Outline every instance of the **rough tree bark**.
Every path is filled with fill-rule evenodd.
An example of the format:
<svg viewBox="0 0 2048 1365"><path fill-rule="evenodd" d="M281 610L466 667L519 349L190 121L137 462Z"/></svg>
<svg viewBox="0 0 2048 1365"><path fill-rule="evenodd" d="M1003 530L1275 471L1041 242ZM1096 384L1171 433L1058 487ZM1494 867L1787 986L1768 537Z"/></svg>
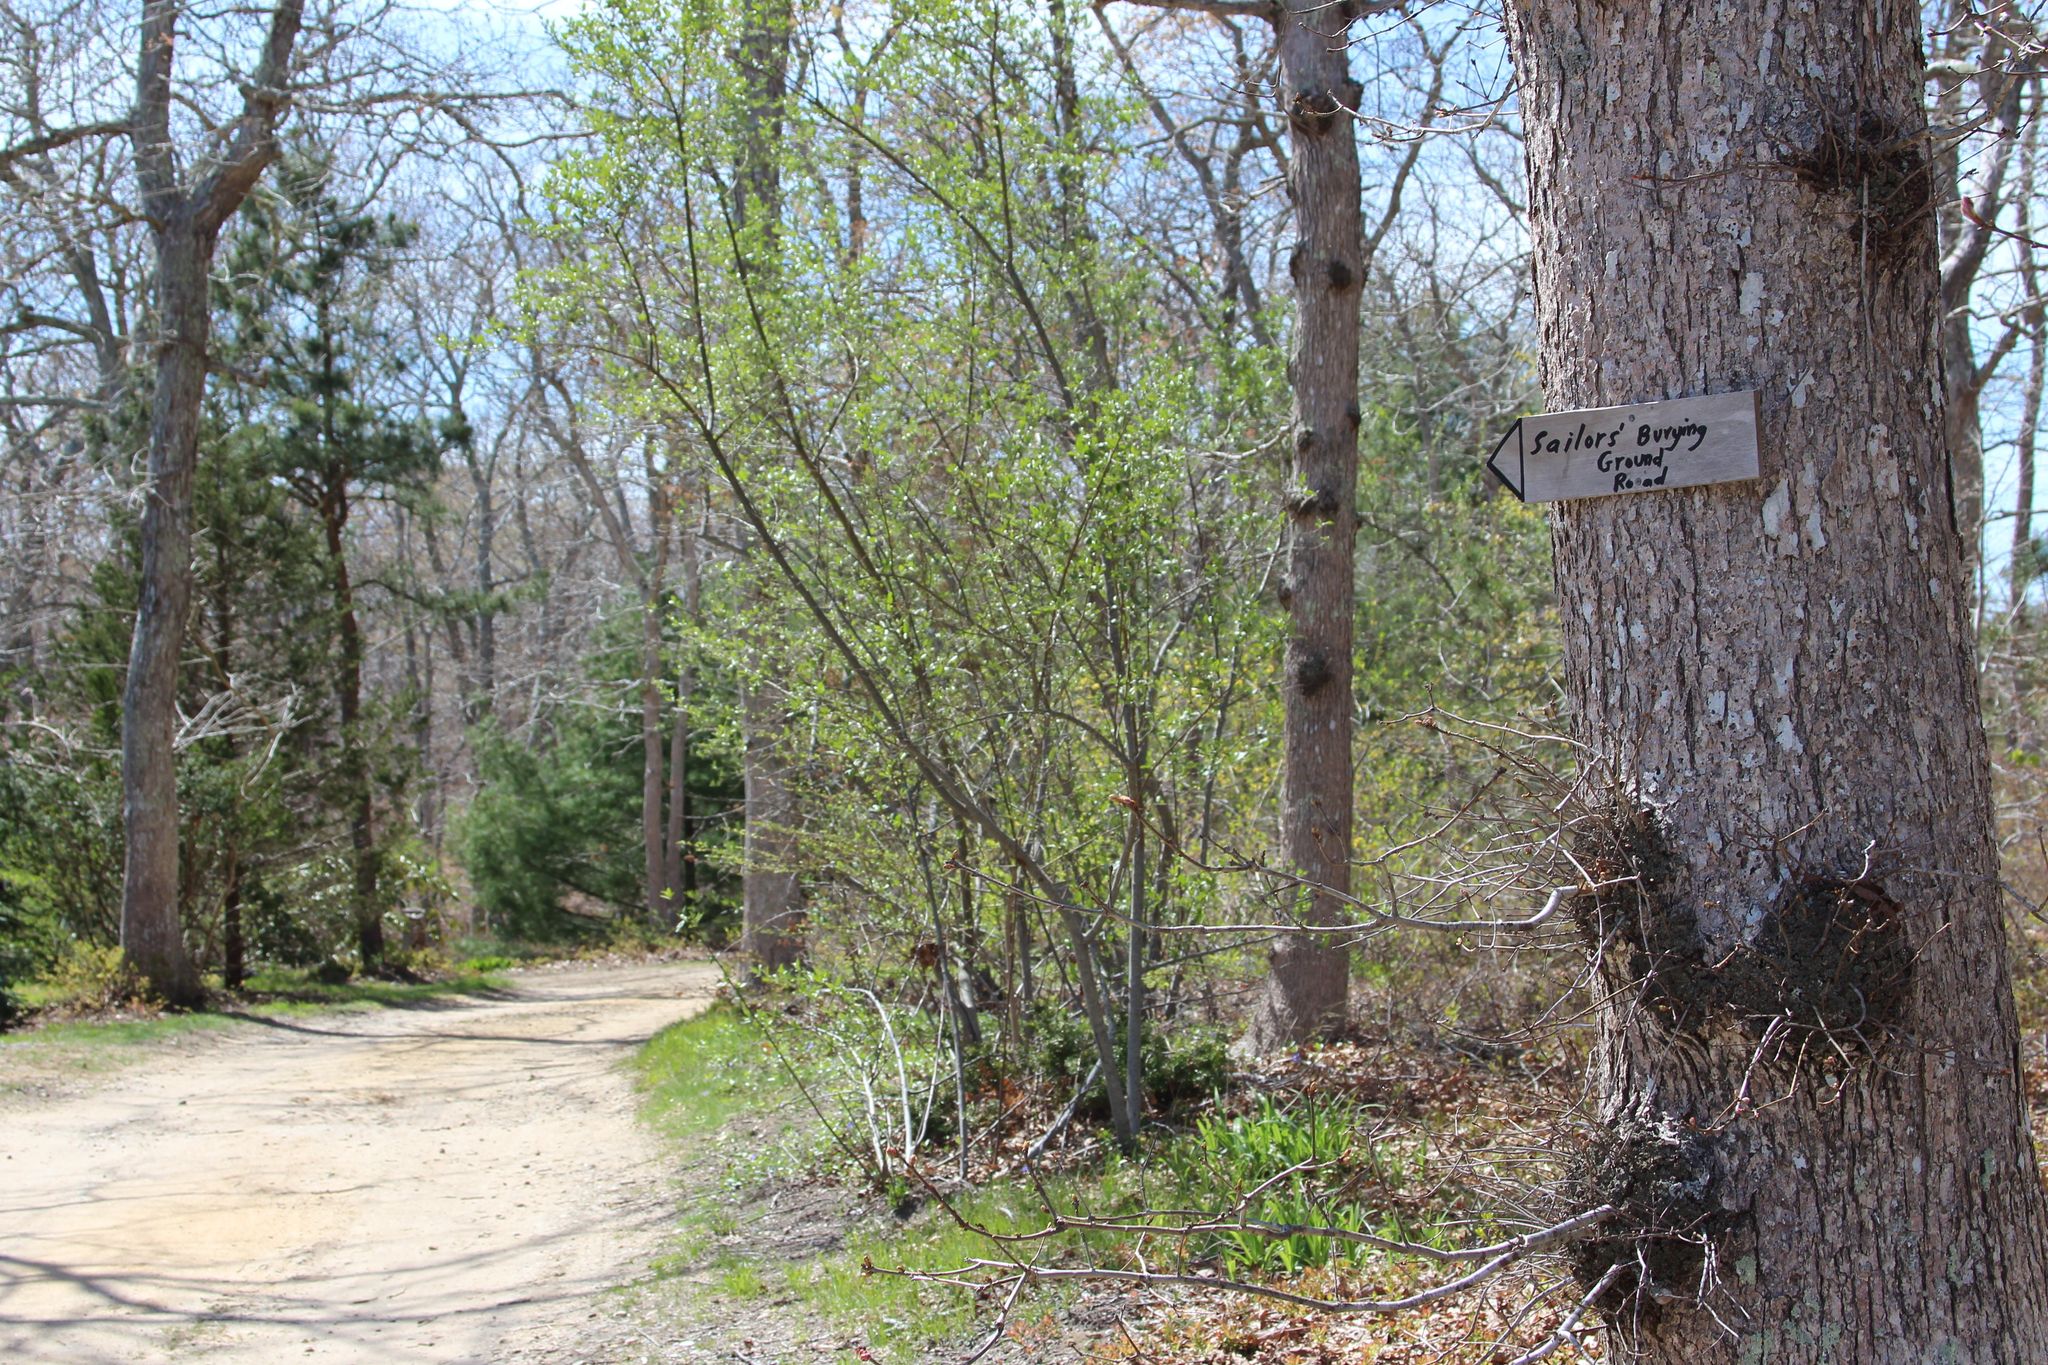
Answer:
<svg viewBox="0 0 2048 1365"><path fill-rule="evenodd" d="M644 909L649 925L663 927L674 923L674 911L669 894L668 859L664 806L668 784L665 762L663 715L667 691L662 654L664 623L670 608L667 590L667 571L673 528L672 470L657 465L651 439L643 443L648 501L651 555L642 577L640 688L643 761L642 818Z"/></svg>
<svg viewBox="0 0 2048 1365"><path fill-rule="evenodd" d="M349 815L352 900L360 969L367 976L383 972L386 947L380 891L380 855L376 846L371 758L362 707L363 677L366 648L347 558L346 534L351 512L348 470L340 468L331 471L320 495L318 510L323 529L340 647L335 683L341 750L337 767ZM329 412L325 444L331 451L337 442ZM322 333L329 335L323 303ZM329 385L333 384L331 350L329 354Z"/></svg>
<svg viewBox="0 0 2048 1365"><path fill-rule="evenodd" d="M665 879L672 898L670 923L691 915L695 908L696 859L693 849L695 831L688 779L688 771L696 695L696 672L690 647L686 644L677 670L676 697L669 747L670 790L665 839ZM693 628L702 624L702 579L700 529L683 523L680 514L672 517L678 542L681 587L679 605L685 622ZM695 504L694 490L686 483L677 500L685 507Z"/></svg>
<svg viewBox="0 0 2048 1365"><path fill-rule="evenodd" d="M789 732L786 694L771 678L757 676L743 687L742 705L744 802L742 914L742 947L765 969L792 965L803 956L801 888L795 869L795 833L800 816L790 783ZM736 211L749 257L741 266L751 273L772 274L776 261L782 209L781 156L794 17L788 0L769 0L753 11L739 44L738 64L747 102L745 135L741 140Z"/></svg>
<svg viewBox="0 0 2048 1365"><path fill-rule="evenodd" d="M277 0L238 118L219 134L222 151L182 173L170 125L176 33L183 7L175 0L146 0L140 31L136 107L130 131L144 211L156 249L155 296L158 332L149 434L148 483L141 524L142 574L121 717L125 840L121 940L125 958L158 995L173 1003L192 1003L202 990L183 940L179 912L179 842L176 764L177 678L192 589L192 491L210 334L210 267L220 230L277 154L275 127L285 103L288 68L301 23L303 0Z"/></svg>
<svg viewBox="0 0 2048 1365"><path fill-rule="evenodd" d="M1622 1204L1629 1216L1586 1250L1582 1274L1625 1266L1604 1305L1617 1355L1650 1362L2048 1360L2048 1238L2019 1079L1962 547L1946 467L1933 176L1924 142L1918 5L1909 0L1677 4L1624 15L1605 0L1532 0L1505 11L1527 130L1542 372L1549 407L1567 409L1752 388L1761 392L1763 473L1759 482L1560 503L1552 525L1569 686L1607 829L1586 851L1638 883L1577 907L1603 962L1595 1064L1601 1128L1574 1162L1585 1196Z"/></svg>
<svg viewBox="0 0 2048 1365"><path fill-rule="evenodd" d="M1290 129L1290 191L1298 237L1289 260L1297 307L1289 369L1294 393L1294 455L1286 496L1286 568L1280 592L1290 621L1283 665L1285 719L1281 841L1288 869L1306 881L1299 914L1310 924L1348 919L1335 896L1349 893L1352 816L1352 676L1356 468L1360 417L1358 371L1364 245L1359 162L1352 115L1362 91L1349 71L1341 12L1319 0L1288 0L1275 20L1281 87ZM1349 949L1326 935L1299 932L1279 939L1244 1043L1250 1051L1265 1052L1333 1033L1344 1025L1348 1003Z"/></svg>

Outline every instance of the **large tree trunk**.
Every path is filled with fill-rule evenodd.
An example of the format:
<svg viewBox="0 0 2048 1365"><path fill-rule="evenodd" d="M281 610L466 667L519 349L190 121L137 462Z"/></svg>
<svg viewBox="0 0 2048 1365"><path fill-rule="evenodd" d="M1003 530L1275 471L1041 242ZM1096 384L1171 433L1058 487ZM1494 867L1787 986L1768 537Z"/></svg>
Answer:
<svg viewBox="0 0 2048 1365"><path fill-rule="evenodd" d="M1291 871L1305 880L1298 913L1308 923L1327 924L1349 919L1336 896L1349 893L1352 816L1352 733L1353 559L1359 412L1358 369L1363 260L1360 171L1352 117L1361 89L1349 72L1338 12L1317 0L1289 0L1278 22L1278 53L1292 149L1290 188L1298 237L1289 263L1298 305L1289 367L1294 391L1294 459L1286 492L1287 564L1281 590L1290 621L1284 661L1283 852ZM1303 932L1280 938L1245 1044L1259 1053L1333 1033L1344 1026L1348 1002L1349 948L1329 936Z"/></svg>
<svg viewBox="0 0 2048 1365"><path fill-rule="evenodd" d="M1671 1363L2048 1361L2048 1273L2041 1192L2020 1087L1965 576L1944 442L1932 181L1923 146L1918 7L1910 0L1670 6L1626 19L1600 0L1538 0L1506 9L1527 129L1543 380L1553 411L1748 388L1761 391L1761 481L1560 503L1552 520L1567 675L1605 835L1588 828L1588 850L1641 882L1579 909L1603 952L1595 1066L1602 1132L1580 1146L1580 1195L1623 1205L1627 1217L1585 1252L1585 1276L1623 1266L1605 1302L1616 1356Z"/></svg>
<svg viewBox="0 0 2048 1365"><path fill-rule="evenodd" d="M764 678L746 685L742 699L744 805L742 945L766 969L787 966L803 956L799 883L794 867L797 808L790 782L788 715L783 690ZM788 0L769 0L756 11L740 41L739 65L748 107L738 169L737 217L746 236L743 269L772 281L777 271L782 208L781 156L794 18Z"/></svg>
<svg viewBox="0 0 2048 1365"><path fill-rule="evenodd" d="M136 173L156 247L157 357L151 413L148 485L142 523L142 579L121 712L125 844L121 939L125 958L159 996L176 1004L196 1003L202 988L183 943L179 911L179 839L175 749L177 675L191 590L191 502L210 333L209 270L219 231L276 154L274 127L287 98L287 71L301 23L304 0L276 0L258 62L245 86L243 112L230 125L212 131L218 156L201 157L196 187L184 189L171 129L175 47L182 6L173 0L156 0L143 6L131 139Z"/></svg>
<svg viewBox="0 0 2048 1365"><path fill-rule="evenodd" d="M788 782L784 753L787 737L786 707L782 690L764 679L747 683L742 698L744 800L742 946L766 970L790 965L802 958L803 946L799 880L794 866L796 806Z"/></svg>
<svg viewBox="0 0 2048 1365"><path fill-rule="evenodd" d="M123 697L122 740L125 841L121 941L126 961L158 995L173 1004L194 1004L202 994L199 979L183 943L179 912L179 835L175 744L178 669L192 587L192 496L210 327L209 271L214 235L198 231L186 215L159 230L156 294L160 333L150 427L149 483L143 509L141 587Z"/></svg>

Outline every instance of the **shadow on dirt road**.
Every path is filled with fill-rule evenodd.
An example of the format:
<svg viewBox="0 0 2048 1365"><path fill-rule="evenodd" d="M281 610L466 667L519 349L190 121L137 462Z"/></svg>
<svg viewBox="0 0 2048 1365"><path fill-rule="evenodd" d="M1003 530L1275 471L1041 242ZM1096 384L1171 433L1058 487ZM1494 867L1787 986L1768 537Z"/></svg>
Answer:
<svg viewBox="0 0 2048 1365"><path fill-rule="evenodd" d="M294 1361L441 1363L571 1360L601 1291L634 1277L654 1254L671 1197L654 1142L634 1121L631 1081L615 1064L656 1030L703 1007L719 978L707 964L568 966L522 973L505 996L367 1014L260 1020L200 1052L155 1058L89 1094L0 1112L0 1361L40 1365L187 1360L249 1365Z"/></svg>

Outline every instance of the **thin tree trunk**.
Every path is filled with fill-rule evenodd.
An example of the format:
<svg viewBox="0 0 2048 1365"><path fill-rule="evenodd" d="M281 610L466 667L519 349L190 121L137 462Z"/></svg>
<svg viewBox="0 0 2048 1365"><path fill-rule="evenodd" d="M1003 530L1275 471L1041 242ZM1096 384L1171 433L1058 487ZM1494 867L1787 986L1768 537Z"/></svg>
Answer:
<svg viewBox="0 0 2048 1365"><path fill-rule="evenodd" d="M472 706L475 712L464 719L472 725L483 717L495 715L496 669L496 624L495 539L497 531L497 513L494 493L495 457L489 462L478 461L473 450L465 450L474 490L477 521L475 572L478 606L475 614L476 636L475 680Z"/></svg>
<svg viewBox="0 0 2048 1365"><path fill-rule="evenodd" d="M975 845L970 827L958 811L953 811L956 828L955 866L960 910L958 916L966 942L956 956L961 968L955 980L956 1017L967 1045L979 1047L983 1040L980 1018L981 997L974 980L973 967L980 959L979 914L976 885Z"/></svg>
<svg viewBox="0 0 2048 1365"><path fill-rule="evenodd" d="M642 831L644 875L644 914L651 925L663 925L668 919L665 801L667 782L664 764L663 687L660 671L660 613L653 604L643 607L641 702L641 734L643 754Z"/></svg>
<svg viewBox="0 0 2048 1365"><path fill-rule="evenodd" d="M2044 382L2048 380L2048 337L2043 337L2043 309L2037 305L2028 309L2029 342L2029 366L2022 401L2021 423L2015 441L2016 484L2010 566L2011 606L2016 624L2024 624L2027 614L2027 592L2037 570L2032 518L2036 479L2035 465Z"/></svg>
<svg viewBox="0 0 2048 1365"><path fill-rule="evenodd" d="M223 819L222 980L224 989L237 992L246 982L246 938L242 913L242 868L240 811L229 811ZM216 687L229 691L233 689L236 646L234 602L230 584L228 536L212 536L214 589L212 605L214 620L213 661ZM240 759L239 742L231 733L220 740L228 771L234 771Z"/></svg>
<svg viewBox="0 0 2048 1365"><path fill-rule="evenodd" d="M694 856L690 851L693 834L688 771L696 680L692 651L685 645L677 672L676 706L670 740L670 795L665 847L667 859L665 881L675 897L673 918L687 916L694 911ZM702 624L701 551L697 530L676 517L681 583L681 609L685 620L692 628Z"/></svg>
<svg viewBox="0 0 2048 1365"><path fill-rule="evenodd" d="M1932 140L1943 251L1941 344L1947 392L1946 439L1950 454L1952 495L1973 591L1979 589L1986 480L1980 411L1984 387L1998 367L2010 337L1980 364L1976 356L1972 296L1995 235L1989 224L1999 216L2005 200L2004 180L2019 136L2025 83L2000 24L1984 22L1972 0L1950 0L1937 31L1944 57L1978 68L1969 78L1949 77L1939 83L1936 118L1945 128L1964 124L1970 115L1963 93L1974 84L1992 135L1987 146L1972 157L1966 197L1960 152L1965 140L1945 135Z"/></svg>
<svg viewBox="0 0 2048 1365"><path fill-rule="evenodd" d="M744 737L743 772L746 815L743 836L743 947L763 968L773 970L799 961L803 953L799 882L794 863L796 806L788 784L783 751L787 743L786 705L782 691L764 678L750 682L743 688L742 713Z"/></svg>
<svg viewBox="0 0 2048 1365"><path fill-rule="evenodd" d="M1579 1198L1622 1205L1625 1217L1584 1248L1578 1269L1589 1280L1622 1266L1605 1307L1614 1357L1674 1365L1846 1361L1867 1365L2048 1360L2048 1236L2020 1080L1968 602L1939 395L1941 306L1920 82L1919 7L1910 0L1819 0L1807 5L1668 6L1626 24L1597 0L1538 0L1506 9L1528 137L1540 353L1547 403L1554 411L1749 388L1761 394L1760 481L1559 503L1552 522L1567 678L1594 797L1585 853L1640 880L1578 908L1590 940L1602 944L1595 1059L1599 1131L1574 1144Z"/></svg>
<svg viewBox="0 0 2048 1365"><path fill-rule="evenodd" d="M2016 482L2009 576L2012 614L2015 628L2024 628L2028 616L2027 593L2036 573L2036 549L2031 531L2036 472L2035 465L2044 383L2048 383L2048 308L2041 302L2039 270L2033 251L2022 251L2020 260L2023 297L2030 301L2023 314L2030 362L2022 396L2021 420L2015 443ZM2022 172L2018 195L2020 207L2019 232L2030 239L2034 231L2034 200L2039 154L2039 123L2028 122L2022 148Z"/></svg>
<svg viewBox="0 0 2048 1365"><path fill-rule="evenodd" d="M1940 345L1946 382L1945 443L1949 452L1953 500L1966 563L1975 581L1984 511L1985 475L1980 408L1982 377L1979 372L1970 303L1975 270L1966 278L1957 279L1946 298L1940 326ZM1933 165L1939 196L1942 238L1954 242L1968 226L1962 212L1960 139L1946 138L1935 143ZM1942 18L1946 32L1944 44L1958 60L1968 60L1974 53L1977 26L1970 22L1968 0L1952 0ZM1937 122L1951 126L1963 123L1966 80L1956 79L1941 83L1935 113Z"/></svg>
<svg viewBox="0 0 2048 1365"><path fill-rule="evenodd" d="M1125 1107L1135 1126L1144 1113L1142 1039L1146 997L1144 970L1147 919L1145 826L1136 813L1130 821L1129 912L1131 923L1127 926L1125 974L1126 1012Z"/></svg>
<svg viewBox="0 0 2048 1365"><path fill-rule="evenodd" d="M125 960L167 1003L195 1004L203 992L183 941L179 912L179 832L175 743L178 667L191 593L192 498L210 326L209 267L215 239L182 219L165 224L157 236L156 300L160 332L151 414L148 482L141 527L142 558L140 592L123 698L122 737L125 842L121 940Z"/></svg>
<svg viewBox="0 0 2048 1365"><path fill-rule="evenodd" d="M669 897L665 920L671 929L687 917L692 907L685 885L686 850L690 829L690 797L687 777L693 684L692 670L685 664L677 673L677 698L669 738L669 784L666 826L663 841L663 883Z"/></svg>
<svg viewBox="0 0 2048 1365"><path fill-rule="evenodd" d="M654 552L642 583L642 644L640 665L641 731L643 754L643 801L642 822L645 914L650 925L665 926L673 917L667 894L668 845L664 806L668 783L664 765L663 709L666 686L662 656L663 620L666 609L666 577L672 532L672 509L664 474L656 468L650 447L647 459L650 535Z"/></svg>
<svg viewBox="0 0 2048 1365"><path fill-rule="evenodd" d="M238 845L231 839L225 853L225 885L222 904L223 936L223 987L229 991L237 991L245 984L247 977L246 937L242 913L242 872Z"/></svg>
<svg viewBox="0 0 2048 1365"><path fill-rule="evenodd" d="M1286 493L1286 568L1281 590L1289 621L1283 668L1284 732L1281 831L1285 862L1308 886L1297 900L1299 917L1310 925L1342 922L1341 896L1349 893L1352 816L1352 732L1353 562L1359 409L1358 364L1364 245L1359 164L1352 117L1362 91L1349 72L1342 28L1321 0L1289 0L1278 26L1278 54L1292 150L1290 188L1298 237L1289 262L1297 305L1290 369L1294 393L1294 456ZM1271 952L1270 970L1244 1043L1251 1052L1265 1052L1335 1033L1346 1024L1350 951L1326 934L1284 934Z"/></svg>
<svg viewBox="0 0 2048 1365"><path fill-rule="evenodd" d="M381 972L386 948L379 888L379 871L375 840L372 780L361 712L364 646L346 555L344 535L348 514L346 487L329 486L321 509L338 622L341 656L337 687L341 751L341 771L349 820L352 867L352 901L361 970L366 974Z"/></svg>

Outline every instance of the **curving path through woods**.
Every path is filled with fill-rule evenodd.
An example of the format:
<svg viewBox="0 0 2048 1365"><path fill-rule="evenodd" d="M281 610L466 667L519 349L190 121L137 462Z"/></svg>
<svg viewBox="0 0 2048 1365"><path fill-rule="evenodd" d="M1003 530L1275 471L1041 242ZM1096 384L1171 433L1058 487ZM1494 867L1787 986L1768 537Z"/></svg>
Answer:
<svg viewBox="0 0 2048 1365"><path fill-rule="evenodd" d="M616 1063L660 1027L702 1008L718 978L711 966L673 963L567 967L520 973L499 997L443 999L415 1007L259 1021L197 1054L157 1057L88 1095L0 1109L0 1361L28 1365L200 1360L231 1365L572 1361L604 1290L642 1274L656 1248L672 1195L651 1138L634 1122L632 1084Z"/></svg>

